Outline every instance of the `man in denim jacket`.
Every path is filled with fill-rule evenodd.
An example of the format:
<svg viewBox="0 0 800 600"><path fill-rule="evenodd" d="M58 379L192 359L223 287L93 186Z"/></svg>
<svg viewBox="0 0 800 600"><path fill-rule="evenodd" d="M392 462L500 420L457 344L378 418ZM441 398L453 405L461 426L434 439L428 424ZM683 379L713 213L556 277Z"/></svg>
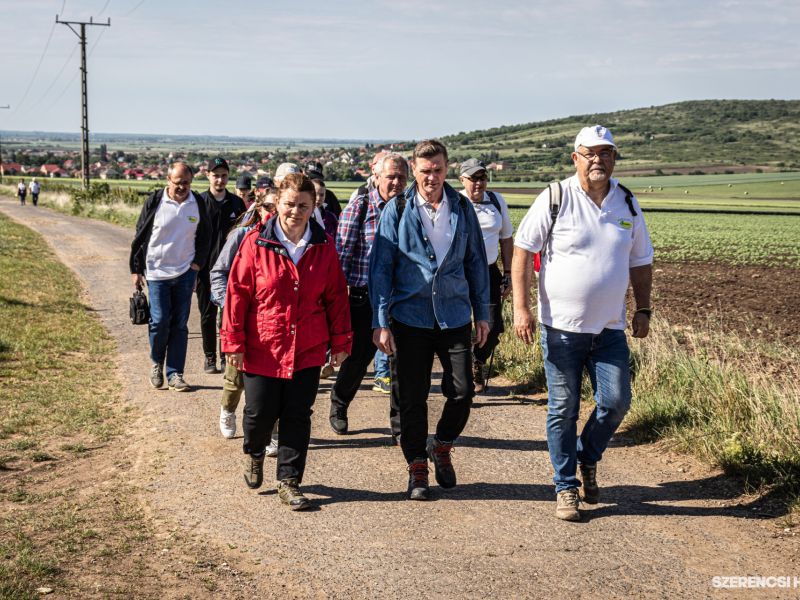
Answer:
<svg viewBox="0 0 800 600"><path fill-rule="evenodd" d="M415 181L405 193L388 202L382 214L370 258L369 294L373 309L374 343L391 358L392 397L400 410L401 432L400 442L409 470L408 492L411 499L424 500L428 498L428 456L433 462L437 482L445 489L456 485L456 476L450 458L453 443L466 425L474 393L471 365L471 332L473 318L477 345L482 346L488 334L489 275L482 235L476 215L465 199L445 182L448 160L446 148L435 139L417 143L412 160ZM441 389L447 399L434 436L428 442L427 403L434 356L438 356L443 368Z"/></svg>

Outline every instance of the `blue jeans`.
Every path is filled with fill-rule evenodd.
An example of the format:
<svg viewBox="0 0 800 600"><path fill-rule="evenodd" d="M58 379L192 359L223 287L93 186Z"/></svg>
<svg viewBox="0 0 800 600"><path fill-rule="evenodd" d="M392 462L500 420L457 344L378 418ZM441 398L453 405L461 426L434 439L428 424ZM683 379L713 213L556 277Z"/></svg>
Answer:
<svg viewBox="0 0 800 600"><path fill-rule="evenodd" d="M148 280L148 285L150 308L149 337L151 352L150 358L154 364L162 364L166 361L166 372L167 380L174 373L183 373L188 345L188 324L193 289L197 273L190 268L186 273L170 280Z"/></svg>
<svg viewBox="0 0 800 600"><path fill-rule="evenodd" d="M382 378L386 378L390 377L389 357L381 351L377 349L374 359L374 363L375 379Z"/></svg>
<svg viewBox="0 0 800 600"><path fill-rule="evenodd" d="M608 443L630 407L631 399L629 352L625 331L605 329L598 335L568 332L541 325L541 341L548 393L547 437L550 456L555 473L553 480L557 491L579 487L580 483L576 477L577 463L593 465L600 461ZM584 368L588 371L594 394L596 406L577 439L577 430L582 376Z"/></svg>

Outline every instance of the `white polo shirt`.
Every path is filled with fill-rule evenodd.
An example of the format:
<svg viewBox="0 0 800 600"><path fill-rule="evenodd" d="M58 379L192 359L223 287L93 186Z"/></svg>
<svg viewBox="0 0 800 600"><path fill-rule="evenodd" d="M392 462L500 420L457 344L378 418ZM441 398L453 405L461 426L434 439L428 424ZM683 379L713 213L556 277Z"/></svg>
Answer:
<svg viewBox="0 0 800 600"><path fill-rule="evenodd" d="M154 217L153 227L146 255L146 279L151 280L168 280L182 275L191 267L195 254L195 236L200 217L199 207L192 193L181 204L171 199L166 189Z"/></svg>
<svg viewBox="0 0 800 600"><path fill-rule="evenodd" d="M302 237L296 244L290 241L282 229L279 220L276 220L275 227L275 234L278 239L285 248L290 258L293 262L296 265L306 250L311 237L311 229L309 224L306 225L306 228Z"/></svg>
<svg viewBox="0 0 800 600"><path fill-rule="evenodd" d="M625 194L612 177L609 192L599 207L585 194L576 175L561 182L563 191L561 208L552 230L538 278L538 310L540 322L551 327L572 332L599 334L604 328L625 330L625 298L629 282L629 268L652 264L654 252L641 210L635 197L632 204L638 216L633 216L625 200ZM539 252L546 240L551 224L549 190L545 189L536 199L519 225L514 245L531 252Z"/></svg>
<svg viewBox="0 0 800 600"><path fill-rule="evenodd" d="M450 221L450 208L446 193L442 189L442 199L437 209L433 211L433 206L418 193L415 197L421 221L435 254L437 267L441 265L451 244L452 236Z"/></svg>
<svg viewBox="0 0 800 600"><path fill-rule="evenodd" d="M499 255L499 240L510 238L513 232L513 228L508 211L507 203L500 193L493 192L500 206L499 212L491 201L487 191L483 195L483 200L479 203L473 203L462 189L462 193L475 210L481 228L486 251L487 259L489 265L496 263Z"/></svg>

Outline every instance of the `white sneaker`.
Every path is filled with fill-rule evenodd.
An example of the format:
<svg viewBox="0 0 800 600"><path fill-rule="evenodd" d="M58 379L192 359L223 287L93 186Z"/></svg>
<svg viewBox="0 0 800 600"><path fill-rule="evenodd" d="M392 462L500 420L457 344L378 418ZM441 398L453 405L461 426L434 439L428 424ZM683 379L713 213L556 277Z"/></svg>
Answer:
<svg viewBox="0 0 800 600"><path fill-rule="evenodd" d="M234 437L236 433L236 413L228 411L221 407L219 422L220 431L224 438L230 439Z"/></svg>
<svg viewBox="0 0 800 600"><path fill-rule="evenodd" d="M278 439L272 438L270 443L266 449L266 457L277 457L278 453Z"/></svg>

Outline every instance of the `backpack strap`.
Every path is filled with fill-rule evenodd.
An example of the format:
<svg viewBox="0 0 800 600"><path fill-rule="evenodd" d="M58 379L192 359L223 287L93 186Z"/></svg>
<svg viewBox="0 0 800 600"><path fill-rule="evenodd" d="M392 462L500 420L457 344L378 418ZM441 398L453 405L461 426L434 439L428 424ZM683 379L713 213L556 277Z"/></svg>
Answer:
<svg viewBox="0 0 800 600"><path fill-rule="evenodd" d="M618 182L618 187L625 192L625 200L627 204L632 216L637 216L637 212L634 208L632 199L634 194L625 186Z"/></svg>
<svg viewBox="0 0 800 600"><path fill-rule="evenodd" d="M500 203L495 193L491 191L487 191L487 194L489 197L491 204L497 209L498 213L502 213Z"/></svg>
<svg viewBox="0 0 800 600"><path fill-rule="evenodd" d="M540 260L544 257L548 243L551 237L552 231L558 216L562 202L562 188L560 182L551 182L548 187L549 195L549 201L551 221L545 241L540 252Z"/></svg>
<svg viewBox="0 0 800 600"><path fill-rule="evenodd" d="M399 194L396 200L397 214L397 219L398 227L404 211L406 206L406 198L404 193Z"/></svg>
<svg viewBox="0 0 800 600"><path fill-rule="evenodd" d="M362 199L359 209L357 223L358 221L359 231L363 229L367 214L369 202L369 193L364 186L361 186L365 188L365 193L361 195Z"/></svg>

